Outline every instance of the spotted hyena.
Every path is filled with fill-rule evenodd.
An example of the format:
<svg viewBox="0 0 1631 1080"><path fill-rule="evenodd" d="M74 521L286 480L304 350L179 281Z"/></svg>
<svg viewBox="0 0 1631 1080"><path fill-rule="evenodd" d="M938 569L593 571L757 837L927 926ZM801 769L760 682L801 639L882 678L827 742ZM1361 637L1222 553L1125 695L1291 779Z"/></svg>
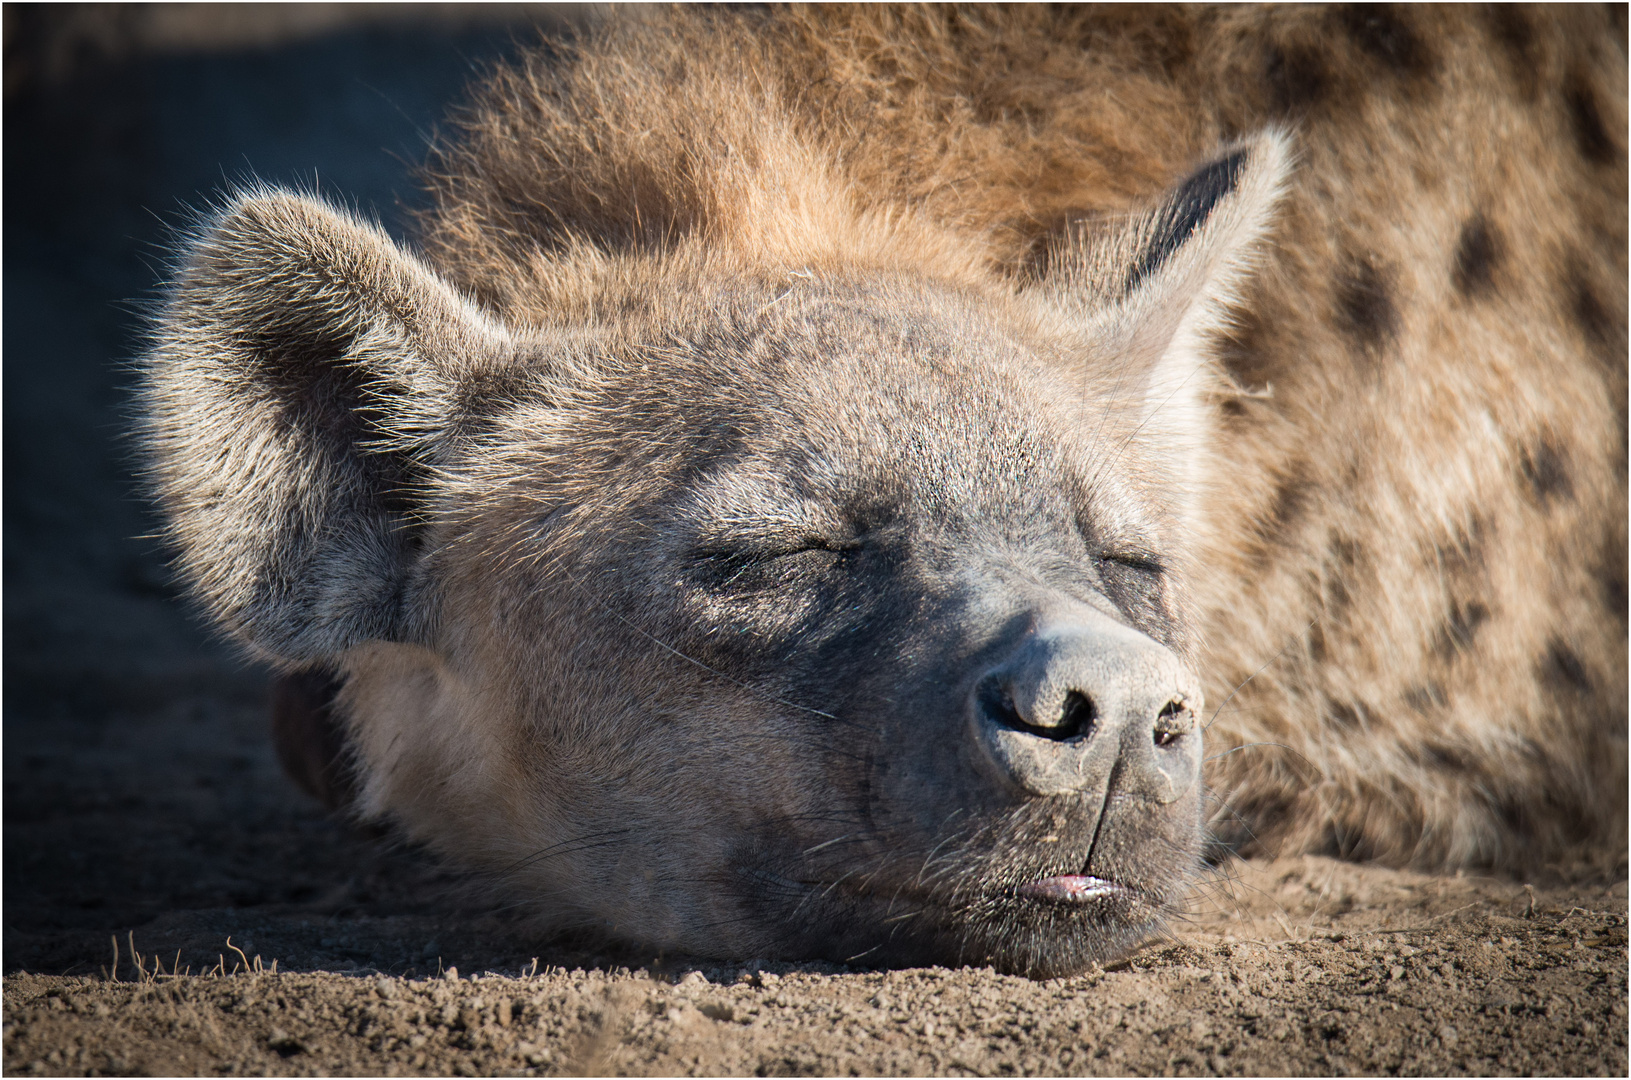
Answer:
<svg viewBox="0 0 1631 1080"><path fill-rule="evenodd" d="M1204 860L1227 846L1508 871L1624 857L1626 756L1626 37L1624 8L1365 8L642 11L525 57L488 78L424 173L436 196L413 251L314 198L270 189L235 194L188 239L144 369L145 445L183 575L220 629L284 673L278 724L295 769L319 791L501 881L558 924L699 953L983 964L1036 974L1067 972L1130 948L1175 908Z"/></svg>

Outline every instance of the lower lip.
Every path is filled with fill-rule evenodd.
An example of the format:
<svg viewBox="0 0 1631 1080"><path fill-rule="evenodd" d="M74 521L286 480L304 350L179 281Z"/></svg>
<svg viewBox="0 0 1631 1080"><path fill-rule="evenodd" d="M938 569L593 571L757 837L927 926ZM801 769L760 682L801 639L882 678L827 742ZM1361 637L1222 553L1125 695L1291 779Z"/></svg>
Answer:
<svg viewBox="0 0 1631 1080"><path fill-rule="evenodd" d="M1125 891L1121 886L1106 880L1084 875L1066 875L1048 878L1022 886L1016 891L1023 896L1072 903L1104 898Z"/></svg>

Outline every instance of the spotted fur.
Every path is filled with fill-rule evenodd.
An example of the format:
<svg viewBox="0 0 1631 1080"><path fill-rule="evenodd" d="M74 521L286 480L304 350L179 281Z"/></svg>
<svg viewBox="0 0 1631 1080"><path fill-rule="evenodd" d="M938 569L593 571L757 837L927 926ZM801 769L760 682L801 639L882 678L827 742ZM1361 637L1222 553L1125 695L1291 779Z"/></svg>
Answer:
<svg viewBox="0 0 1631 1080"><path fill-rule="evenodd" d="M192 241L148 366L148 446L185 575L221 627L276 664L338 671L359 815L387 819L452 856L494 869L563 919L596 917L623 936L705 950L821 951L809 938L763 931L797 883L764 869L749 903L735 875L789 829L823 852L817 877L891 880L888 848L912 853L963 957L1041 973L1112 954L1144 931L1095 925L1103 940L1053 961L1048 926L1007 922L969 884L1040 867L1038 818L949 826L939 847L897 817L799 832L817 786L862 804L886 784L855 695L896 662L894 687L925 669L911 637L949 594L927 561L897 566L923 588L830 636L820 576L887 520L905 486L973 506L1006 467L1003 536L1057 513L1036 478L1087 468L1102 481L1080 531L1109 552L1092 579L1125 619L1195 664L1215 713L1206 734L1213 834L1242 850L1312 851L1434 869L1624 865L1626 760L1626 58L1623 19L1596 7L1527 10L1358 5L1320 8L910 8L634 11L494 72L431 161L420 257L306 199L257 192L233 202ZM882 448L916 426L963 452L967 474L900 454L822 535L804 569L767 574L740 537L787 512L753 485L820 484L767 449L799 430ZM959 372L944 399L890 364L922 347ZM679 541L676 513L732 522L731 542ZM813 681L816 658L855 683ZM812 384L808 356L839 358ZM879 400L917 402L886 423ZM1183 833L1152 820L1156 848Z"/></svg>

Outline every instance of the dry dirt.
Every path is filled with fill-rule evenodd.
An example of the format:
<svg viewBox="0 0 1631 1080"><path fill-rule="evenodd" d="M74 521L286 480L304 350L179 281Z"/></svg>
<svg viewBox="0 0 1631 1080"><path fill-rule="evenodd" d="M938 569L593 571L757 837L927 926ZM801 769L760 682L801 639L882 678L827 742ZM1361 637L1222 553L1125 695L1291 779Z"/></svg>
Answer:
<svg viewBox="0 0 1631 1080"><path fill-rule="evenodd" d="M1626 886L1545 890L1478 878L1433 878L1310 858L1246 864L1196 897L1194 921L1125 963L1076 978L1038 983L981 970L850 971L824 966L594 955L558 945L523 965L524 929L439 909L397 916L336 911L313 919L250 909L172 912L124 939L117 976L10 974L4 984L4 1063L7 1073L859 1075L934 1074L1503 1074L1624 1075L1626 1071ZM171 977L174 949L195 974ZM280 955L279 973L267 973L268 955ZM246 956L226 948L229 932Z"/></svg>
<svg viewBox="0 0 1631 1080"><path fill-rule="evenodd" d="M1147 1073L1627 1073L1626 882L1580 884L1432 878L1314 859L1234 866L1195 896L1192 918L1122 967L1041 984L976 970L876 972L603 952L530 934L524 912L497 910L419 855L329 821L281 777L266 738L264 673L243 669L189 621L169 586L128 467L119 363L139 348L131 303L149 297L167 224L235 176L317 184L397 223L415 196L404 165L476 65L513 47L509 27L382 23L310 36L270 34L280 45L151 50L83 44L83 27L53 28L51 9L7 5L4 185L4 1068L7 1073Z"/></svg>

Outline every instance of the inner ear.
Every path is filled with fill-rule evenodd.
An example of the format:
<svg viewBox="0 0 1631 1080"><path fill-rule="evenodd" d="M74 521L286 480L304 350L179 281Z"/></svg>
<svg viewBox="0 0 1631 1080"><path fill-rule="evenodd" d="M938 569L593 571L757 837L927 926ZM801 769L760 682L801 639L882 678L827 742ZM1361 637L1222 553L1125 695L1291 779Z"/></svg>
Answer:
<svg viewBox="0 0 1631 1080"><path fill-rule="evenodd" d="M1120 291L1124 297L1134 293L1192 238L1204 226L1221 203L1237 189L1248 157L1248 150L1241 148L1203 166L1182 183L1153 214L1146 215L1149 235L1136 245L1142 249L1126 276Z"/></svg>
<svg viewBox="0 0 1631 1080"><path fill-rule="evenodd" d="M194 236L160 318L143 372L149 474L168 519L180 567L211 614L253 652L286 665L317 664L366 639L413 640L421 605L412 602L423 504L435 470L446 462L470 388L513 361L514 347L505 329L463 299L431 270L379 231L309 198L263 190L238 199Z"/></svg>
<svg viewBox="0 0 1631 1080"><path fill-rule="evenodd" d="M1281 132L1271 130L1225 149L1198 167L1149 208L1114 221L1099 221L1091 228L1069 227L1053 239L1046 288L1076 311L1094 333L1093 350L1152 362L1169 349L1182 328L1216 328L1241 296L1270 228L1292 164L1288 139Z"/></svg>

